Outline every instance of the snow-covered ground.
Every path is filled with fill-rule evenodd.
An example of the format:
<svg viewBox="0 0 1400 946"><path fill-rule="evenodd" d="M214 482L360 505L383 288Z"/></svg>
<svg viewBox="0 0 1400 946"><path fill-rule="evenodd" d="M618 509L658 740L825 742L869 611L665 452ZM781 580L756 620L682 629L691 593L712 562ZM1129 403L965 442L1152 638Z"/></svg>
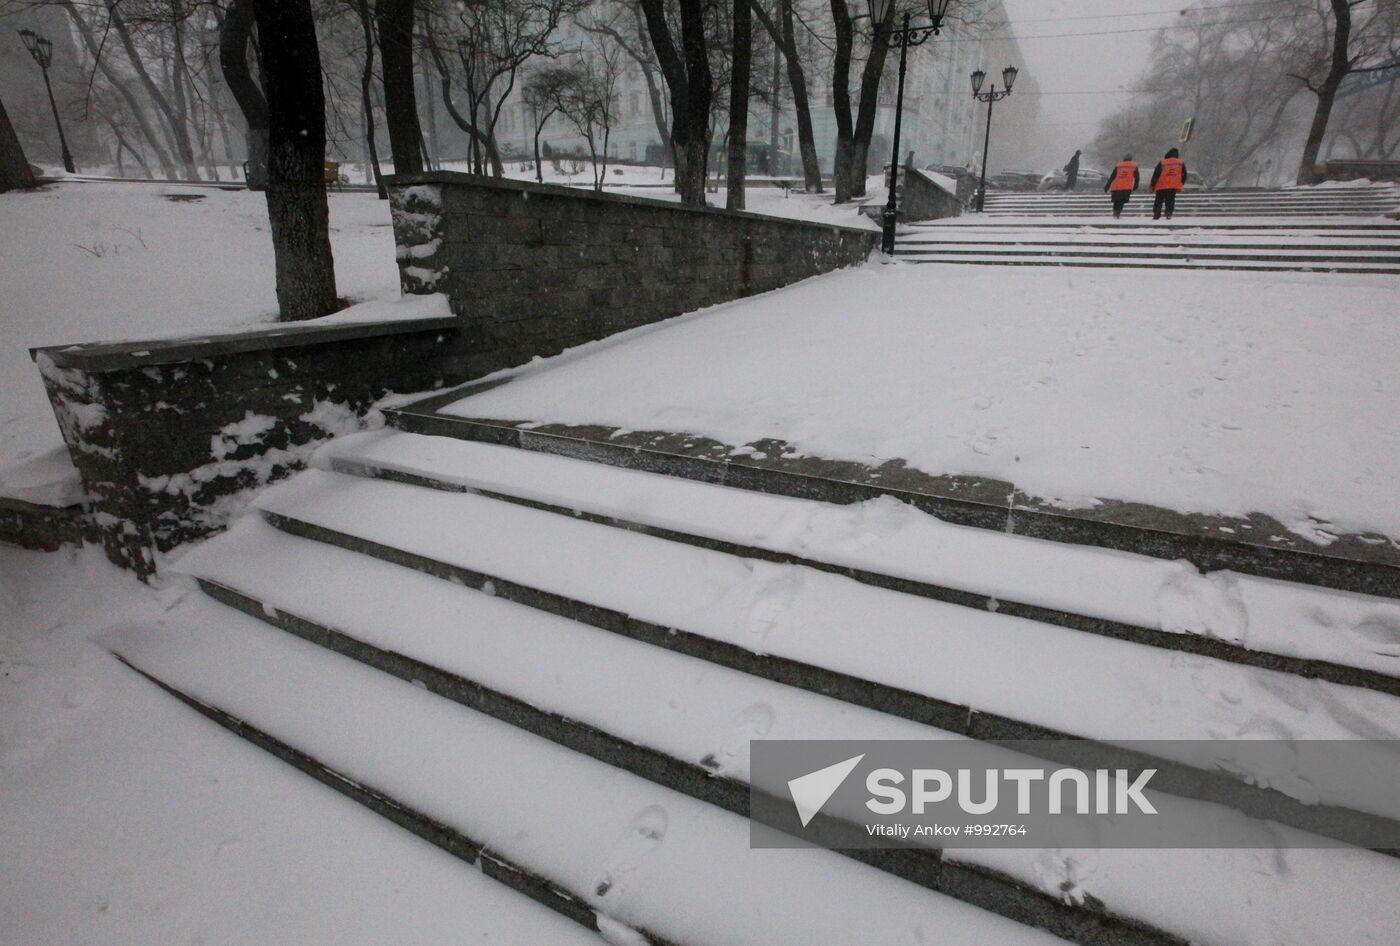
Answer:
<svg viewBox="0 0 1400 946"><path fill-rule="evenodd" d="M0 465L41 455L61 445L61 439L29 349L34 346L137 338L180 331L199 332L273 321L276 306L272 252L264 195L248 191L174 185L103 183L72 183L0 197ZM398 277L388 210L373 194L334 194L330 200L332 235L340 293L354 300L396 298Z"/></svg>
<svg viewBox="0 0 1400 946"><path fill-rule="evenodd" d="M11 193L0 199L0 493L43 501L60 499L71 484L36 491L34 482L62 464L62 443L37 371L27 353L34 346L155 337L225 330L272 322L276 307L272 252L264 196L257 192L201 186L90 181L65 183L27 194ZM371 193L347 192L330 196L332 238L340 294L354 301L397 298L398 279L388 207ZM851 206L834 208L829 195L789 195L774 186L749 189L748 198L752 211L848 226L870 226ZM655 187L608 187L611 191L667 201L677 199L669 186ZM633 184L660 183L657 168L630 168L615 181ZM550 168L551 182L585 186L592 175L555 175ZM712 205L723 206L725 194L723 188L709 197Z"/></svg>
<svg viewBox="0 0 1400 946"><path fill-rule="evenodd" d="M1394 316L1398 288L1390 276L1060 270L871 264L779 292L706 310L528 370L514 381L452 406L450 412L523 421L604 424L631 430L665 430L708 436L737 447L776 437L804 454L876 464L899 457L926 473L992 476L1071 508L1111 497L1206 514L1268 513L1314 542L1326 544L1336 530L1400 535L1400 458L1400 323Z"/></svg>
<svg viewBox="0 0 1400 946"><path fill-rule="evenodd" d="M556 914L527 900L204 720L117 663L104 646L105 636L135 624L156 625L191 592L181 588L153 591L107 563L97 550L43 554L0 545L0 818L0 941L7 944L305 943L370 944L398 943L595 944L600 940Z"/></svg>

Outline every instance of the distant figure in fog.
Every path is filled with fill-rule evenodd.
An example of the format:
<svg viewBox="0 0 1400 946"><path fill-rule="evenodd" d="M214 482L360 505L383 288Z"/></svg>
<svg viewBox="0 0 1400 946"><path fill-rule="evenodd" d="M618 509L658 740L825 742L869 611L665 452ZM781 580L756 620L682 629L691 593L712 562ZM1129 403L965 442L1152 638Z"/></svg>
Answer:
<svg viewBox="0 0 1400 946"><path fill-rule="evenodd" d="M1076 150L1069 162L1065 165L1064 170L1066 175L1065 190L1068 192L1076 189L1080 165L1081 150Z"/></svg>
<svg viewBox="0 0 1400 946"><path fill-rule="evenodd" d="M1140 181L1137 163L1133 159L1132 153L1128 153L1116 166L1113 173L1105 183L1104 191L1111 194L1113 218L1119 218L1132 193L1138 188Z"/></svg>
<svg viewBox="0 0 1400 946"><path fill-rule="evenodd" d="M1154 193L1153 219L1159 219L1164 211L1168 221L1173 217L1176 196L1183 187L1187 177L1186 168L1177 148L1172 147L1155 167L1149 186Z"/></svg>

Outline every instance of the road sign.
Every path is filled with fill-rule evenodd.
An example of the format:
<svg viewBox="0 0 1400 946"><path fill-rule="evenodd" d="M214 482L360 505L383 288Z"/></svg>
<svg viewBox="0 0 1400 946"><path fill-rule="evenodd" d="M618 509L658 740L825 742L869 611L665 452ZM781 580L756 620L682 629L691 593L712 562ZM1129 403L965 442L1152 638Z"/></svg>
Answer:
<svg viewBox="0 0 1400 946"><path fill-rule="evenodd" d="M1346 76L1339 87L1335 98L1340 99L1353 95L1374 87L1392 82L1400 78L1400 59L1373 71L1352 73Z"/></svg>
<svg viewBox="0 0 1400 946"><path fill-rule="evenodd" d="M1192 136L1194 125L1194 117L1188 117L1184 122L1179 138L1180 144L1185 144L1189 142Z"/></svg>

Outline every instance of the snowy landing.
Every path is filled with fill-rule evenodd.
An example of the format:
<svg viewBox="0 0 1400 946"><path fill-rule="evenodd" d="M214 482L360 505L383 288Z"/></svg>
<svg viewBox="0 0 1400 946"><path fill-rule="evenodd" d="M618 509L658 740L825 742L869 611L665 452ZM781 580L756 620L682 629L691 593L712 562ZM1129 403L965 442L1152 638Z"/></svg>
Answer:
<svg viewBox="0 0 1400 946"><path fill-rule="evenodd" d="M1400 489L1400 323L1393 316L1398 291L1390 277L1290 274L1031 271L997 267L963 269L873 264L763 296L717 307L534 364L508 382L442 409L461 416L676 432L714 438L742 452L762 438L784 441L801 454L877 465L896 458L927 474L993 477L1065 509L1090 508L1106 499L1137 502L1182 512L1240 517L1263 512L1319 548L1345 532L1400 536L1400 507L1389 501Z"/></svg>

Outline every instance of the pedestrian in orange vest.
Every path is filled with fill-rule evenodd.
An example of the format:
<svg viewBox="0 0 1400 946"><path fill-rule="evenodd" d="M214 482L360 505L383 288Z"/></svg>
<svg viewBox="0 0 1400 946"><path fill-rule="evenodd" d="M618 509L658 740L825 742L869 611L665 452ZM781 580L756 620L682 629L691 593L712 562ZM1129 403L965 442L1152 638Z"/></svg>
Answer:
<svg viewBox="0 0 1400 946"><path fill-rule="evenodd" d="M1150 189L1154 192L1153 219L1159 219L1165 209L1165 217L1169 220L1173 217L1176 196L1183 187L1187 177L1186 168L1177 148L1172 147L1155 167L1150 183Z"/></svg>
<svg viewBox="0 0 1400 946"><path fill-rule="evenodd" d="M1116 166L1114 172L1105 184L1104 191L1111 194L1114 218L1119 218L1132 193L1138 188L1140 181L1137 163L1133 160L1133 156L1129 152Z"/></svg>

